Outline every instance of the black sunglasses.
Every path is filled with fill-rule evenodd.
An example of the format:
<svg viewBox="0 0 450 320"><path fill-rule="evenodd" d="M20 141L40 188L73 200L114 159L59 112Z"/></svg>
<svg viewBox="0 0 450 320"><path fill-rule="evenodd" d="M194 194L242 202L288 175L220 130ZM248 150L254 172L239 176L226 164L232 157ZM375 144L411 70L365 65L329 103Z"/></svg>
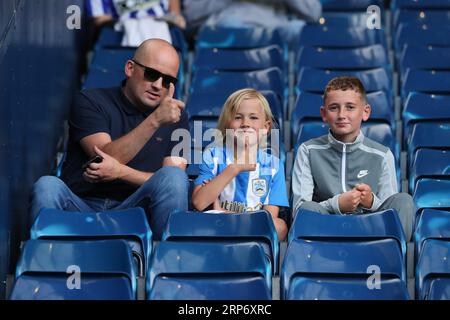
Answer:
<svg viewBox="0 0 450 320"><path fill-rule="evenodd" d="M144 76L147 81L154 82L158 80L158 79L162 77L162 86L167 89L170 87L170 83L171 83L175 86L178 80L178 79L169 75L164 74L159 71L141 64L133 59L130 60L144 69Z"/></svg>

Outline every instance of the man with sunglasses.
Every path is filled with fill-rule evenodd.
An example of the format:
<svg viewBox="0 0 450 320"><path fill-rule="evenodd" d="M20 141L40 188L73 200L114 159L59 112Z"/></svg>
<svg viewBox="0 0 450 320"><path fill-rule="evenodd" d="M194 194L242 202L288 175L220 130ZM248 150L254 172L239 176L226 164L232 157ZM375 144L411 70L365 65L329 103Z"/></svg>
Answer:
<svg viewBox="0 0 450 320"><path fill-rule="evenodd" d="M69 142L66 160L63 165L61 179L51 176L41 177L34 185L31 208L32 218L35 219L41 208L54 208L72 211L102 211L112 209L117 210L139 206L145 209L155 239L160 239L170 212L175 209L188 210L188 186L187 177L184 171L187 162L184 158L172 155L172 149L179 141L171 141L172 132L180 128L189 130L188 116L184 110L184 103L174 98L174 93L179 65L178 53L167 41L156 39L151 39L143 42L137 49L133 58L127 61L124 69L126 77L121 87L84 90L76 95L69 119Z"/></svg>

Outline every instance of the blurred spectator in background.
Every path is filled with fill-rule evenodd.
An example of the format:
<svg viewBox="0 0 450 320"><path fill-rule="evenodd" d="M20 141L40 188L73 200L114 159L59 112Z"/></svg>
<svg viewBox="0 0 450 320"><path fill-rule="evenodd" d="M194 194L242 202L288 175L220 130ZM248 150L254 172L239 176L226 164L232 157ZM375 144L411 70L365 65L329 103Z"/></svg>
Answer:
<svg viewBox="0 0 450 320"><path fill-rule="evenodd" d="M195 31L203 25L212 26L235 27L261 27L279 30L283 40L293 45L298 38L301 30L307 21L317 21L321 15L321 4L319 0L184 0L183 10L190 32Z"/></svg>
<svg viewBox="0 0 450 320"><path fill-rule="evenodd" d="M171 38L169 30L169 23L173 24L183 29L187 26L184 18L181 14L180 0L86 0L87 15L93 18L94 26L98 29L105 24L114 23L116 31L123 31L124 35L122 41L122 46L131 46L136 47L145 40L151 38L157 38L165 40L171 43Z"/></svg>

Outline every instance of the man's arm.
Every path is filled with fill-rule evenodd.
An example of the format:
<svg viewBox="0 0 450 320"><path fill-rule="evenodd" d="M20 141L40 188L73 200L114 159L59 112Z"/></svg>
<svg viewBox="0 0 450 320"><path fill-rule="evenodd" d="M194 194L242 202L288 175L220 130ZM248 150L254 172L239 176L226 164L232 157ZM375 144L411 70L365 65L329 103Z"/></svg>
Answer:
<svg viewBox="0 0 450 320"><path fill-rule="evenodd" d="M144 146L158 129L160 127L166 124L172 124L180 121L181 113L184 107L184 102L173 99L174 87L171 83L168 96L163 99L161 103L153 113L146 118L143 122L130 132L119 138L113 141L108 133L102 132L96 133L85 137L80 140L80 144L84 151L91 157L95 155L94 146L99 147L104 152L116 159L122 164L126 164L133 159L136 155Z"/></svg>

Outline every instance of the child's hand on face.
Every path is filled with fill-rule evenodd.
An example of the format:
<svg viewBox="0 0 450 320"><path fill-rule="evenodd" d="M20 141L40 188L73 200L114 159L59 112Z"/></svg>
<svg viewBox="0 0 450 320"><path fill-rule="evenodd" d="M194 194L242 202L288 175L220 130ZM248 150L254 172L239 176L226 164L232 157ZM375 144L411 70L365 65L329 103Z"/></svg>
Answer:
<svg viewBox="0 0 450 320"><path fill-rule="evenodd" d="M250 145L249 140L250 140L249 136L245 136L244 141L244 146L242 151L242 146L238 145L236 150L236 154L234 166L237 168L238 173L248 171L256 171L256 154L257 150L253 150L254 146Z"/></svg>
<svg viewBox="0 0 450 320"><path fill-rule="evenodd" d="M361 203L362 207L368 209L372 207L373 203L373 194L370 186L366 184L357 184L353 190L357 190L357 191L361 192L360 205Z"/></svg>
<svg viewBox="0 0 450 320"><path fill-rule="evenodd" d="M344 193L340 194L339 199L338 197L339 208L342 213L348 213L355 212L357 208L361 201L361 192L355 189L350 190Z"/></svg>

